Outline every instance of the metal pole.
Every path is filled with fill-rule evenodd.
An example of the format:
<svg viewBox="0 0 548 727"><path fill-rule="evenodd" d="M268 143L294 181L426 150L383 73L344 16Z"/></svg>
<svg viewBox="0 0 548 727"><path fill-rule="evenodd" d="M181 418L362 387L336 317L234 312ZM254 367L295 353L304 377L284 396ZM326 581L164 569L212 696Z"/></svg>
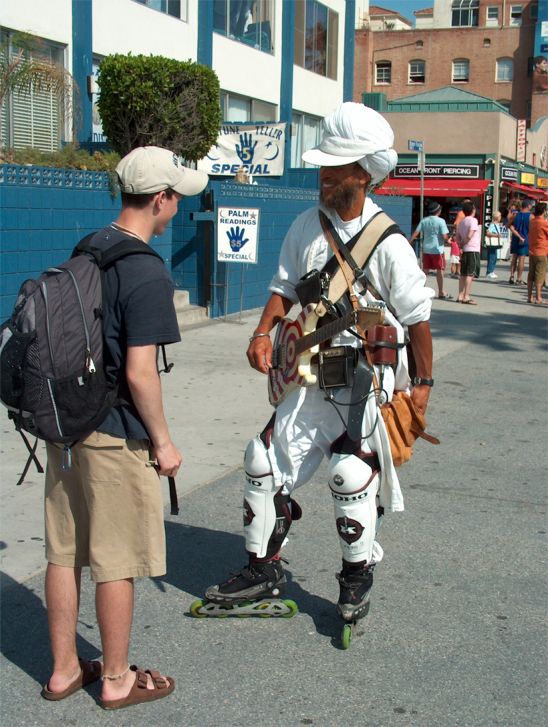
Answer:
<svg viewBox="0 0 548 727"><path fill-rule="evenodd" d="M424 146L418 154L418 161L420 169L420 222L422 222L424 214L424 185L425 157ZM419 239L419 260L422 260L422 235ZM422 268L422 262L421 265Z"/></svg>
<svg viewBox="0 0 548 727"><path fill-rule="evenodd" d="M225 311L224 318L226 322L228 312L228 295L229 273L230 264L225 262L225 267L226 271L225 276L225 296L224 303Z"/></svg>
<svg viewBox="0 0 548 727"><path fill-rule="evenodd" d="M240 293L240 303L239 320L240 324L242 320L243 298L243 294L244 274L244 269L247 265L243 264L241 266Z"/></svg>

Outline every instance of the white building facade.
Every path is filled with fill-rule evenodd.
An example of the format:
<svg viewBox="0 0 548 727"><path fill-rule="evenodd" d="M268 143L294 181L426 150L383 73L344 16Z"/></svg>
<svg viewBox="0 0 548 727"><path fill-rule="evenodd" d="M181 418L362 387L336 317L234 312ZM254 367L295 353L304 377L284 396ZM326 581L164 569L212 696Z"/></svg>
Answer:
<svg viewBox="0 0 548 727"><path fill-rule="evenodd" d="M29 52L52 59L70 72L79 86L82 121L76 139L84 144L102 141L100 121L93 108L98 89L94 78L102 58L113 53L149 54L199 62L212 68L219 77L224 121L249 121L286 122L291 139L290 152L286 165L301 166L300 153L317 141L320 119L343 101L352 99L354 48L354 30L357 10L355 0L186 0L47 0L19 0L0 4L0 25L3 47L15 54L18 33L26 33L36 39L38 45ZM1 146L15 148L30 146L53 151L72 139L68 120L64 125L52 94L44 91L38 93L14 93L2 105Z"/></svg>

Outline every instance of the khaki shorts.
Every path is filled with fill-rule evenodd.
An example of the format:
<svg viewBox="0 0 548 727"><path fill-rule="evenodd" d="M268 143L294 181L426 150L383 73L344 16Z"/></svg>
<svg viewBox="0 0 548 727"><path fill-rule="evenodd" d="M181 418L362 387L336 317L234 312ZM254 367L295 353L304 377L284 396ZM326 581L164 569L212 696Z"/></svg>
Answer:
<svg viewBox="0 0 548 727"><path fill-rule="evenodd" d="M528 281L534 282L536 285L543 284L545 280L547 268L547 255L542 256L530 255L529 258L529 262Z"/></svg>
<svg viewBox="0 0 548 727"><path fill-rule="evenodd" d="M60 566L77 567L90 566L92 580L99 582L118 580L139 576L160 576L166 573L165 538L163 515L163 499L159 477L150 460L148 441L126 440L102 433L95 432L71 448L72 462L69 469L63 470L63 445L47 444L48 460L46 474L45 505L46 561Z"/></svg>

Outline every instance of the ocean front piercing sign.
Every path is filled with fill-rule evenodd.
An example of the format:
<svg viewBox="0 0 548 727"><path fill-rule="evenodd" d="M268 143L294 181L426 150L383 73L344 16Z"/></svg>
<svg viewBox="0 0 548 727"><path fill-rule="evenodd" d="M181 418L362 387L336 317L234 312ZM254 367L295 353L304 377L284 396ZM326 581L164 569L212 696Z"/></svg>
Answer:
<svg viewBox="0 0 548 727"><path fill-rule="evenodd" d="M435 164L427 163L424 168L424 177L461 178L480 179L480 165L446 164ZM398 164L395 169L393 175L396 178L403 178L416 177L420 176L420 171L418 165L412 164Z"/></svg>

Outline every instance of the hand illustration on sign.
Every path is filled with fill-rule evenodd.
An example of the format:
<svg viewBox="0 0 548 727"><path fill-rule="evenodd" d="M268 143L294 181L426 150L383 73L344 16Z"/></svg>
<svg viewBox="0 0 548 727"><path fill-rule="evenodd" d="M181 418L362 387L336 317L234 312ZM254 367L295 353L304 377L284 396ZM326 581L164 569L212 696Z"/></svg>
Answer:
<svg viewBox="0 0 548 727"><path fill-rule="evenodd" d="M233 252L237 252L249 241L249 237L244 239L245 229L244 227L241 228L237 225L236 228L231 227L229 232L228 230L226 234L228 238L231 249Z"/></svg>
<svg viewBox="0 0 548 727"><path fill-rule="evenodd" d="M245 134L240 134L240 144L235 146L237 155L243 164L251 165L253 161L254 153L257 141L252 145L252 134L243 133Z"/></svg>

